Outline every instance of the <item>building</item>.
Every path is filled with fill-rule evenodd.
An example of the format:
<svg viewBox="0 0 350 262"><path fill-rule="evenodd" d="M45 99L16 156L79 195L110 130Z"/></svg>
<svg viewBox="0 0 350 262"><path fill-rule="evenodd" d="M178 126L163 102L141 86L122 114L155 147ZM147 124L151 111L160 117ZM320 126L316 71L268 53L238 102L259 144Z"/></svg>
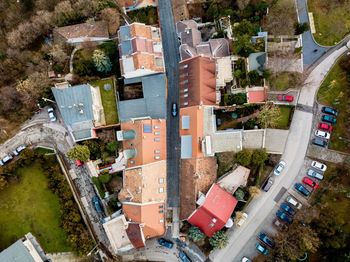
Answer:
<svg viewBox="0 0 350 262"><path fill-rule="evenodd" d="M199 206L187 219L189 223L199 228L206 236L211 237L218 231L222 229L225 225L229 227L233 225L232 219L230 218L238 202L230 193L223 189L217 184L213 184L205 196L203 195L198 199L197 203Z"/></svg>
<svg viewBox="0 0 350 262"><path fill-rule="evenodd" d="M121 126L122 131L117 131L117 140L122 141L123 145L123 150L124 156L127 160L127 168L135 167L159 161L166 160L166 121L161 119L144 119L122 123Z"/></svg>
<svg viewBox="0 0 350 262"><path fill-rule="evenodd" d="M84 42L103 42L109 40L108 24L102 20L97 22L89 23L88 22L79 24L62 27L56 28L53 31L54 41L58 43L66 43L74 45L80 44Z"/></svg>
<svg viewBox="0 0 350 262"><path fill-rule="evenodd" d="M151 6L156 7L158 4L158 0L121 0L120 3L122 7L124 7L126 12L132 11L147 7Z"/></svg>
<svg viewBox="0 0 350 262"><path fill-rule="evenodd" d="M231 171L219 178L217 183L219 186L232 194L240 187L246 187L250 172L250 169L247 168L240 165L239 165Z"/></svg>
<svg viewBox="0 0 350 262"><path fill-rule="evenodd" d="M30 232L10 246L2 251L1 250L0 257L0 261L9 262L40 262L49 261L49 259L34 236Z"/></svg>
<svg viewBox="0 0 350 262"><path fill-rule="evenodd" d="M268 92L267 94L268 88L265 86L261 86L263 87L253 87L247 88L247 103L264 103L266 102L268 97Z"/></svg>
<svg viewBox="0 0 350 262"><path fill-rule="evenodd" d="M118 32L119 42L119 49L121 73L125 79L144 76L165 71L162 46L161 40L160 29L155 27L136 22L129 25L121 26Z"/></svg>

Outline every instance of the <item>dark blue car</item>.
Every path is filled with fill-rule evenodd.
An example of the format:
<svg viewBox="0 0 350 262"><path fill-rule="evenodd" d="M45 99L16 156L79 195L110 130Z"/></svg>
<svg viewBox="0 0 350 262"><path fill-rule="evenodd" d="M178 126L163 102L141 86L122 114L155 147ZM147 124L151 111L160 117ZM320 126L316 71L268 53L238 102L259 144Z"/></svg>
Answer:
<svg viewBox="0 0 350 262"><path fill-rule="evenodd" d="M286 213L281 210L278 210L276 213L277 218L278 218L283 221L289 223L287 224L292 224L293 220L292 217L291 217Z"/></svg>
<svg viewBox="0 0 350 262"><path fill-rule="evenodd" d="M182 262L191 262L191 260L185 252L181 251L179 252L179 256Z"/></svg>
<svg viewBox="0 0 350 262"><path fill-rule="evenodd" d="M305 187L300 183L295 183L295 185L294 186L297 191L303 195L307 197L312 193Z"/></svg>
<svg viewBox="0 0 350 262"><path fill-rule="evenodd" d="M296 212L295 211L293 208L286 203L285 202L281 204L280 207L282 210L286 212L292 216L294 216Z"/></svg>
<svg viewBox="0 0 350 262"><path fill-rule="evenodd" d="M167 240L163 238L159 238L158 241L158 242L160 245L170 249L174 246L172 245L174 245L172 241Z"/></svg>
<svg viewBox="0 0 350 262"><path fill-rule="evenodd" d="M275 244L275 243L269 236L268 237L266 233L262 232L260 232L257 237L259 237L257 238L265 244L272 248L274 248Z"/></svg>
<svg viewBox="0 0 350 262"><path fill-rule="evenodd" d="M96 211L99 213L102 213L102 210L100 201L98 197L98 196L95 195L92 199L92 202Z"/></svg>
<svg viewBox="0 0 350 262"><path fill-rule="evenodd" d="M337 110L333 108L329 107L325 107L327 106L321 108L323 109L321 110L323 113L335 116L339 115L338 114Z"/></svg>

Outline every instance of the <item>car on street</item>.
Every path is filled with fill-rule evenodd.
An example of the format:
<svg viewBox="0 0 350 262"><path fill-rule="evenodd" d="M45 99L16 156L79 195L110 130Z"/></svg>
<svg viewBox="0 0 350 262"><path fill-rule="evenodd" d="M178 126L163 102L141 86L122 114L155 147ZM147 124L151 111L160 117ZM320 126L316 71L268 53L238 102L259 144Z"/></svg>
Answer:
<svg viewBox="0 0 350 262"><path fill-rule="evenodd" d="M0 158L0 166L3 166L4 164Z"/></svg>
<svg viewBox="0 0 350 262"><path fill-rule="evenodd" d="M327 168L328 167L324 164L317 161L312 161L311 166L312 167L320 171L325 172Z"/></svg>
<svg viewBox="0 0 350 262"><path fill-rule="evenodd" d="M179 253L179 257L182 262L191 262L191 259L189 257L184 251L180 250Z"/></svg>
<svg viewBox="0 0 350 262"><path fill-rule="evenodd" d="M338 114L337 110L333 108L325 106L323 107L322 107L321 111L326 114L332 115L333 116L337 116Z"/></svg>
<svg viewBox="0 0 350 262"><path fill-rule="evenodd" d="M242 215L242 216L236 224L238 227L242 226L245 222L248 217L248 214L247 214L243 212Z"/></svg>
<svg viewBox="0 0 350 262"><path fill-rule="evenodd" d="M319 130L316 130L315 132L315 136L326 139L329 139L330 137L330 133L328 132L323 131Z"/></svg>
<svg viewBox="0 0 350 262"><path fill-rule="evenodd" d="M95 209L98 213L102 213L102 209L100 201L98 197L99 196L94 195L96 196L92 197L92 202Z"/></svg>
<svg viewBox="0 0 350 262"><path fill-rule="evenodd" d="M275 247L275 242L264 232L260 232L257 236L258 240L259 240L263 242L263 244L265 244L270 247L273 248Z"/></svg>
<svg viewBox="0 0 350 262"><path fill-rule="evenodd" d="M329 132L332 132L333 128L331 125L324 123L320 122L322 123L319 123L318 127L321 131L322 130Z"/></svg>
<svg viewBox="0 0 350 262"><path fill-rule="evenodd" d="M290 205L285 202L281 204L280 207L283 211L287 212L289 215L294 216L296 212Z"/></svg>
<svg viewBox="0 0 350 262"><path fill-rule="evenodd" d="M80 167L84 165L84 162L80 160L75 160L75 163L77 167Z"/></svg>
<svg viewBox="0 0 350 262"><path fill-rule="evenodd" d="M277 218L278 218L283 221L289 223L287 224L292 224L293 220L294 219L285 212L281 210L278 210L276 213Z"/></svg>
<svg viewBox="0 0 350 262"><path fill-rule="evenodd" d="M164 238L160 238L157 240L160 245L170 249L172 248L174 244L173 243L173 242Z"/></svg>
<svg viewBox="0 0 350 262"><path fill-rule="evenodd" d="M304 177L302 180L303 183L311 187L313 188L311 189L317 189L319 186L320 185L311 179L307 177Z"/></svg>
<svg viewBox="0 0 350 262"><path fill-rule="evenodd" d="M282 223L279 219L275 218L273 221L273 223L272 223L275 228L276 226L276 229L282 232L284 232L288 230L288 226L283 222Z"/></svg>
<svg viewBox="0 0 350 262"><path fill-rule="evenodd" d="M173 103L172 106L172 116L175 117L177 116L178 112L178 107L176 103Z"/></svg>
<svg viewBox="0 0 350 262"><path fill-rule="evenodd" d="M279 176L285 167L286 166L286 162L282 160L281 160L277 166L276 166L274 170L274 174L275 176Z"/></svg>
<svg viewBox="0 0 350 262"><path fill-rule="evenodd" d="M54 110L52 107L49 107L47 111L48 111L49 118L51 122L53 122L57 121L57 119L55 115Z"/></svg>
<svg viewBox="0 0 350 262"><path fill-rule="evenodd" d="M22 145L18 146L15 150L17 153L17 155L21 153L21 151L23 151L26 147L26 145Z"/></svg>
<svg viewBox="0 0 350 262"><path fill-rule="evenodd" d="M262 187L262 190L266 192L268 192L272 185L273 185L274 181L275 180L271 177L269 177L264 183Z"/></svg>
<svg viewBox="0 0 350 262"><path fill-rule="evenodd" d="M291 206L295 207L293 208L301 209L302 205L301 203L297 201L294 197L290 196L288 196L285 201Z"/></svg>
<svg viewBox="0 0 350 262"><path fill-rule="evenodd" d="M312 139L312 144L325 148L327 147L328 143L324 140L320 138L316 137L317 138Z"/></svg>
<svg viewBox="0 0 350 262"><path fill-rule="evenodd" d="M279 101L293 102L294 98L293 96L289 95L278 95L277 98Z"/></svg>
<svg viewBox="0 0 350 262"><path fill-rule="evenodd" d="M310 177L315 178L319 180L323 180L323 175L310 168L309 170L308 168L307 175Z"/></svg>
<svg viewBox="0 0 350 262"><path fill-rule="evenodd" d="M264 255L268 255L269 253L269 252L266 246L263 245L259 243L256 244L256 249L261 253Z"/></svg>
<svg viewBox="0 0 350 262"><path fill-rule="evenodd" d="M322 115L321 120L325 122L329 123L333 125L336 124L336 118L332 116L328 115Z"/></svg>
<svg viewBox="0 0 350 262"><path fill-rule="evenodd" d="M312 193L300 183L295 183L294 187L298 192L307 197Z"/></svg>
<svg viewBox="0 0 350 262"><path fill-rule="evenodd" d="M241 262L251 262L253 261L249 258L245 256L243 258L242 256Z"/></svg>
<svg viewBox="0 0 350 262"><path fill-rule="evenodd" d="M11 161L13 158L10 154L7 154L2 160L3 164L5 164Z"/></svg>

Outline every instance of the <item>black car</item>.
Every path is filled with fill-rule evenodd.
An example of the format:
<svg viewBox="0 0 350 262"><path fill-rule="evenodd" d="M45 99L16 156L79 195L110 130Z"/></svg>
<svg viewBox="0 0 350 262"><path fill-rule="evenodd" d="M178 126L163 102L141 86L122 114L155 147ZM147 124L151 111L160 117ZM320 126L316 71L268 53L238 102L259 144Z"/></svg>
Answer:
<svg viewBox="0 0 350 262"><path fill-rule="evenodd" d="M281 204L280 207L283 211L287 212L289 215L294 216L296 212L295 211L295 210L286 203L285 202Z"/></svg>
<svg viewBox="0 0 350 262"><path fill-rule="evenodd" d="M268 237L266 233L262 232L260 232L257 237L258 237L258 239L268 246L272 248L274 248L275 244L275 243L269 236Z"/></svg>
<svg viewBox="0 0 350 262"><path fill-rule="evenodd" d="M316 138L312 139L312 144L325 148L327 147L328 143L324 140L320 138Z"/></svg>
<svg viewBox="0 0 350 262"><path fill-rule="evenodd" d="M336 110L333 108L324 106L321 111L326 114L333 115L333 116L337 116L338 114L337 110Z"/></svg>
<svg viewBox="0 0 350 262"><path fill-rule="evenodd" d="M174 244L173 243L173 242L163 238L159 238L158 241L158 242L160 245L170 249L172 248Z"/></svg>
<svg viewBox="0 0 350 262"><path fill-rule="evenodd" d="M294 187L298 192L307 197L312 193L305 187L300 183L295 183Z"/></svg>
<svg viewBox="0 0 350 262"><path fill-rule="evenodd" d="M271 177L269 177L264 183L262 187L262 190L266 192L268 192L272 185L273 185L274 181L275 180Z"/></svg>
<svg viewBox="0 0 350 262"><path fill-rule="evenodd" d="M178 112L178 107L176 103L173 103L172 106L172 116L175 117L177 116Z"/></svg>
<svg viewBox="0 0 350 262"><path fill-rule="evenodd" d="M281 210L278 210L276 213L277 218L278 218L283 221L289 223L287 224L292 224L293 220L293 218L288 215L288 214Z"/></svg>
<svg viewBox="0 0 350 262"><path fill-rule="evenodd" d="M191 262L191 260L185 252L180 250L179 252L179 256L182 262Z"/></svg>

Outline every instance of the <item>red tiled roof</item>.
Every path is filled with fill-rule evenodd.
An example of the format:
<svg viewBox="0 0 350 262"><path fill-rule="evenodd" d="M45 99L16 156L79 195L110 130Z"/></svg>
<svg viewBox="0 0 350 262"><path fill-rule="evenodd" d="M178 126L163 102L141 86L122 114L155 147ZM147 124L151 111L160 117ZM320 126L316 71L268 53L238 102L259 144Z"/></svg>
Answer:
<svg viewBox="0 0 350 262"><path fill-rule="evenodd" d="M248 101L248 103L258 103L265 102L267 98L267 90L264 88L265 89L261 90L248 91L247 97Z"/></svg>
<svg viewBox="0 0 350 262"><path fill-rule="evenodd" d="M205 200L202 206L201 206L191 214L188 220L189 223L200 228L203 233L209 237L212 237L215 233L223 228L230 217L238 201L229 193L216 184L213 185L208 192Z"/></svg>
<svg viewBox="0 0 350 262"><path fill-rule="evenodd" d="M139 223L129 223L126 232L131 243L132 243L135 248L140 248L145 247L145 244L142 230Z"/></svg>

